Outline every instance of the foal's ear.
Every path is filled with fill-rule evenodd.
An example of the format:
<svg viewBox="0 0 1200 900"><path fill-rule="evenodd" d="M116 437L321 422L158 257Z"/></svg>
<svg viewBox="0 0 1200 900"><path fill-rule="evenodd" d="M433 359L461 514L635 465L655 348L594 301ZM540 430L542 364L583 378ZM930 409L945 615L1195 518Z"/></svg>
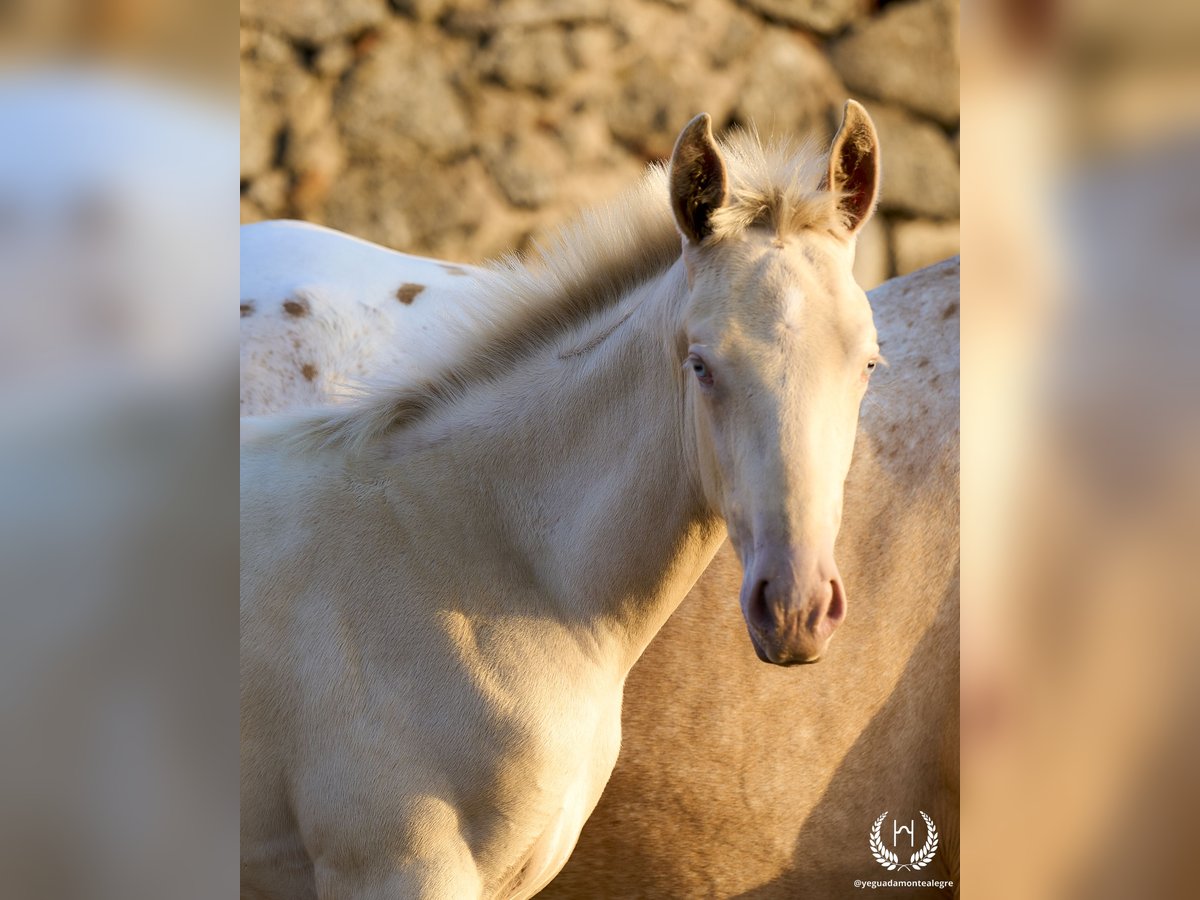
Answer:
<svg viewBox="0 0 1200 900"><path fill-rule="evenodd" d="M725 203L727 193L725 164L713 138L710 115L703 113L692 119L679 135L671 158L669 176L672 208L679 228L686 239L694 243L700 242L712 232L711 214Z"/></svg>
<svg viewBox="0 0 1200 900"><path fill-rule="evenodd" d="M842 123L832 143L825 187L843 195L839 205L849 232L855 234L870 218L876 205L881 169L878 137L871 119L863 106L854 100L848 100L845 104Z"/></svg>

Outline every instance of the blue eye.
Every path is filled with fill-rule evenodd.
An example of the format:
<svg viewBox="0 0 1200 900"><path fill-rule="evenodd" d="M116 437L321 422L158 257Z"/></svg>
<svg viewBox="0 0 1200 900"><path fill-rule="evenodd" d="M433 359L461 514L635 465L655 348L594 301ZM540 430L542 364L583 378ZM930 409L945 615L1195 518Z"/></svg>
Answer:
<svg viewBox="0 0 1200 900"><path fill-rule="evenodd" d="M690 367L699 382L705 385L711 385L713 382L713 376L706 362L695 355L689 355L686 366Z"/></svg>

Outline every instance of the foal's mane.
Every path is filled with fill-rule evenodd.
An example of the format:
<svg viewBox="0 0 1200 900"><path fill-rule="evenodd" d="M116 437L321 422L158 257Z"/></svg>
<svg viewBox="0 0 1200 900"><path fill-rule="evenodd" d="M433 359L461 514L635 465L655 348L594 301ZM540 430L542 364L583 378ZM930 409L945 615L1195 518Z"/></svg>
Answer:
<svg viewBox="0 0 1200 900"><path fill-rule="evenodd" d="M392 428L409 424L501 373L615 305L633 289L666 270L680 257L681 241L670 210L667 166L656 162L637 185L609 203L585 212L536 246L530 259L510 255L492 263L470 288L485 305L503 310L504 319L480 338L472 350L422 381L376 385L350 406L311 413L298 422L290 437L302 448L342 447L355 452ZM712 242L732 238L755 226L767 227L782 236L813 228L833 228L840 222L839 197L825 186L826 156L811 144L780 140L764 143L754 131L737 131L719 142L727 164L729 201L714 213Z"/></svg>

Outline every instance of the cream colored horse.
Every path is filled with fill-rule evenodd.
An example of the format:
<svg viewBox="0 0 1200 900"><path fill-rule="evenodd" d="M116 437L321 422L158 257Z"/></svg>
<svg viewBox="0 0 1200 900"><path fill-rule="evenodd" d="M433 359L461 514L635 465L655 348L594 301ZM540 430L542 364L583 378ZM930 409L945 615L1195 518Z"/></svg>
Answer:
<svg viewBox="0 0 1200 900"><path fill-rule="evenodd" d="M955 258L885 284L868 294L890 363L866 402L845 491L845 515L837 546L853 595L868 598L844 624L825 664L780 675L750 654L734 603L742 573L727 543L629 674L622 711L622 749L615 770L565 869L539 896L582 898L745 896L766 900L847 895L855 879L877 871L864 839L865 827L886 807L930 812L942 842L924 877L958 881L958 677L957 504L959 264ZM341 256L358 252L357 242L333 231L265 222L243 246L242 258L264 307L282 308L298 289L335 308L318 312L323 321L359 321L356 308L372 296L336 283ZM453 351L460 336L439 328L435 316L464 308L470 273L432 291L425 318L413 321L414 305L391 312L402 345L375 356L379 342L330 342L324 329L303 330L287 315L256 324L254 347L299 352L298 360L329 359L333 371L376 371L397 353ZM282 381L270 409L286 410L311 388ZM400 283L416 283L440 271L432 260L403 269ZM307 248L302 265L289 250L303 232ZM244 383L263 385L245 355ZM736 736L769 732L775 740L741 742ZM373 268L396 255L378 247ZM334 403L345 396L332 391L321 398ZM921 887L916 896L936 896L938 891ZM304 383L298 364L290 379Z"/></svg>
<svg viewBox="0 0 1200 900"><path fill-rule="evenodd" d="M359 405L280 423L252 423L243 451L243 892L246 896L531 897L561 868L611 772L619 742L621 689L629 669L715 553L727 528L743 562L742 608L758 656L781 665L817 660L846 611L846 595L832 556L861 399L879 356L869 305L850 275L855 235L873 209L878 173L878 145L866 111L850 102L827 164L815 172L807 158L767 152L751 141L721 150L702 116L681 133L668 173L654 172L633 201L585 224L531 269L512 267L485 276L480 290L512 298L498 334L422 385L377 389Z"/></svg>

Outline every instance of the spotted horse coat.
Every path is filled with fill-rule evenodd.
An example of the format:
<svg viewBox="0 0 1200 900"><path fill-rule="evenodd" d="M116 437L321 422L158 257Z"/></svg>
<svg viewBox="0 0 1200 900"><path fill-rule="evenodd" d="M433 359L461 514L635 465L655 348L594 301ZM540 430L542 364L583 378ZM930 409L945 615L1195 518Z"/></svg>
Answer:
<svg viewBox="0 0 1200 900"><path fill-rule="evenodd" d="M269 221L241 228L241 416L339 401L352 395L354 388L379 371L411 378L435 369L438 359L453 351L456 331L448 322L458 321L468 328L479 318L464 290L481 271L473 266L453 264L386 250L374 244L320 226L292 221Z"/></svg>

